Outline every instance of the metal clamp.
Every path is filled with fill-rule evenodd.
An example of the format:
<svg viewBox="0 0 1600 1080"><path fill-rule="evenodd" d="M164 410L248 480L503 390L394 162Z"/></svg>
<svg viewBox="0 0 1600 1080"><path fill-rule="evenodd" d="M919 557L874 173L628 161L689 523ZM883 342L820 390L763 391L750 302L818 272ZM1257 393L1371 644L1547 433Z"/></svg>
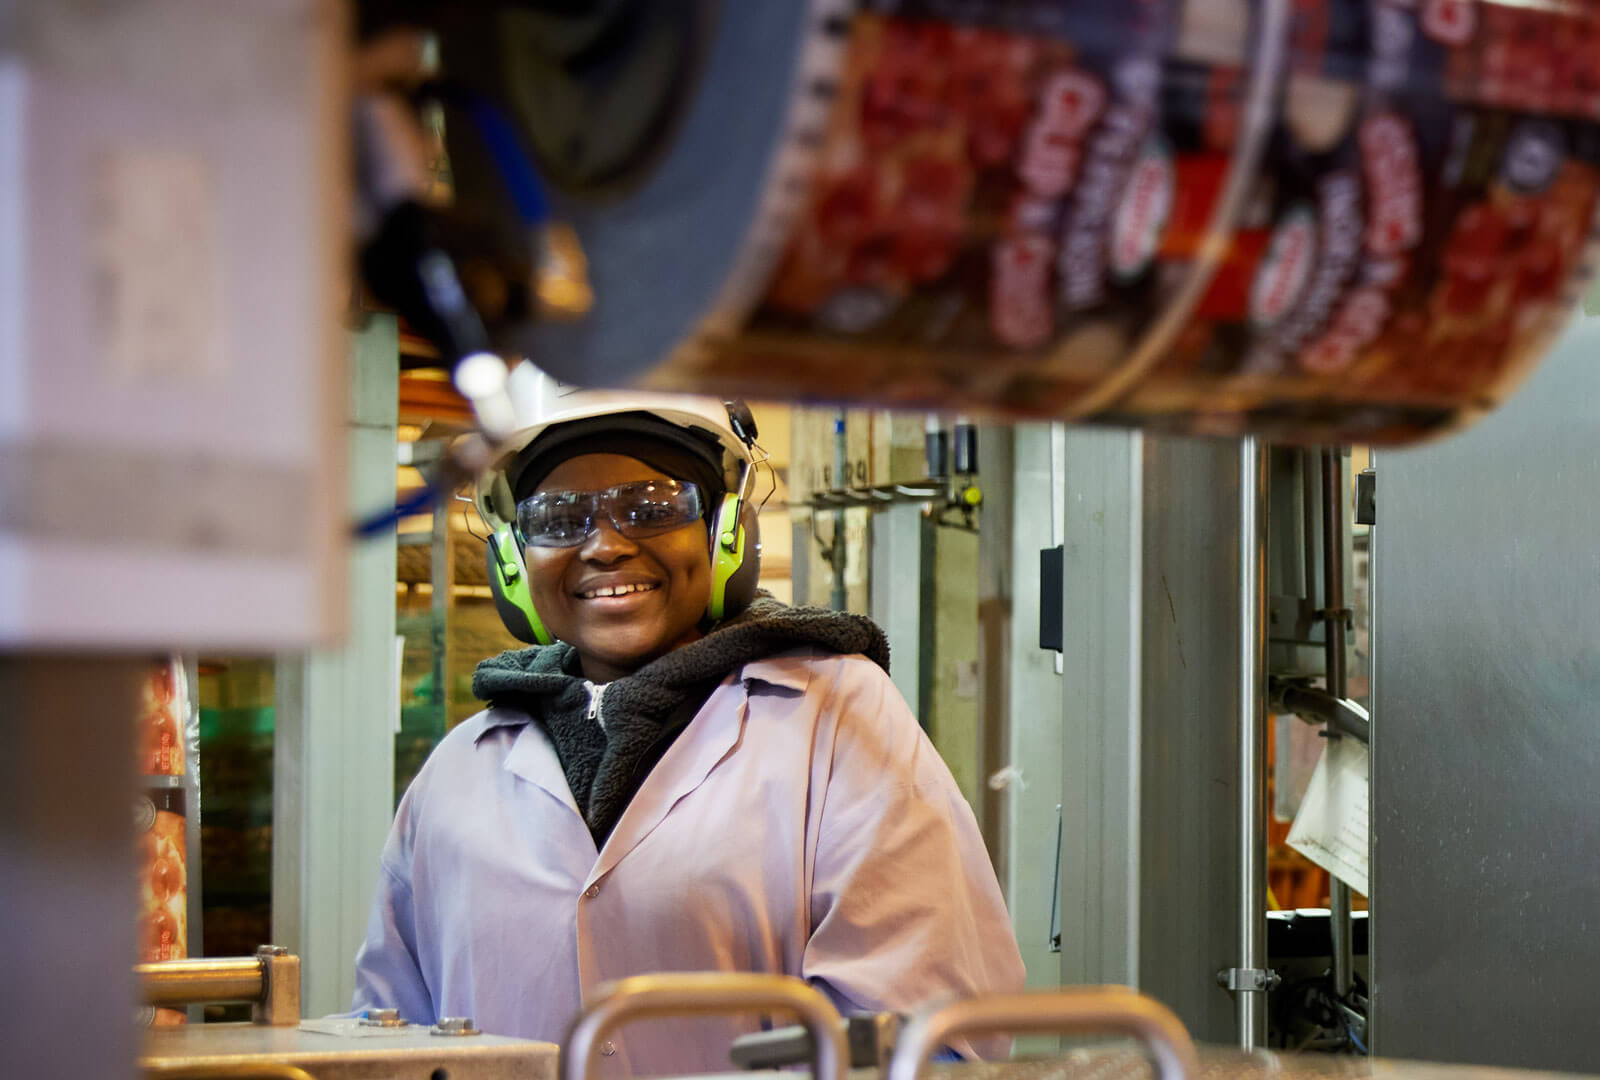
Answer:
<svg viewBox="0 0 1600 1080"><path fill-rule="evenodd" d="M1217 984L1231 992L1267 992L1276 988L1281 982L1281 977L1274 970L1253 968L1226 968L1217 972Z"/></svg>
<svg viewBox="0 0 1600 1080"><path fill-rule="evenodd" d="M730 1048L730 1062L740 1070L767 1070L808 1063L813 1059L813 1045L806 1030L798 1026L788 1026L737 1037ZM850 1054L850 1068L886 1069L902 1023L900 1016L892 1012L849 1016L845 1022L845 1032Z"/></svg>
<svg viewBox="0 0 1600 1080"><path fill-rule="evenodd" d="M1199 1073L1197 1053L1185 1027L1169 1009L1152 999L1124 987L1105 986L1009 995L985 996L957 1002L921 1015L903 1029L884 1080L917 1080L932 1054L959 1035L982 1033L1105 1033L1132 1036L1144 1044L1156 1069L1156 1080L1193 1080Z"/></svg>
<svg viewBox="0 0 1600 1080"><path fill-rule="evenodd" d="M849 1052L840 1015L822 993L798 978L779 975L740 973L693 973L635 976L601 985L573 1026L561 1054L562 1080L588 1080L605 1036L630 1019L783 1010L796 1014L810 1035L814 1052L812 1080L837 1080L847 1067Z"/></svg>

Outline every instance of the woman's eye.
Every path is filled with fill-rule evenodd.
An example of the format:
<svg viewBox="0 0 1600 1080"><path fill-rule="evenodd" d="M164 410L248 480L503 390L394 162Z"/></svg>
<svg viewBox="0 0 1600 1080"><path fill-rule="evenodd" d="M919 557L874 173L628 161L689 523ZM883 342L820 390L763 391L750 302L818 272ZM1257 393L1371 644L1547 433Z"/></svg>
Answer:
<svg viewBox="0 0 1600 1080"><path fill-rule="evenodd" d="M573 512L558 512L547 516L543 531L548 535L560 537L570 537L578 535L585 531L586 521L584 515Z"/></svg>

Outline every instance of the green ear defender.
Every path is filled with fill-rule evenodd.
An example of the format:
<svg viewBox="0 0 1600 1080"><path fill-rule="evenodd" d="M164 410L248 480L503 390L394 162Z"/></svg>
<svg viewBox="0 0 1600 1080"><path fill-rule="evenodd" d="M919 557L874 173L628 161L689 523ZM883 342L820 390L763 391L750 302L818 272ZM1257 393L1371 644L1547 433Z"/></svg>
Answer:
<svg viewBox="0 0 1600 1080"><path fill-rule="evenodd" d="M728 493L711 521L711 591L706 613L707 619L714 623L743 609L754 596L753 586L747 589L741 575L745 573L747 566L758 569L758 560L747 559L748 535L742 512L743 501L738 493ZM752 581L756 575L750 574Z"/></svg>
<svg viewBox="0 0 1600 1080"><path fill-rule="evenodd" d="M529 644L549 645L554 641L534 608L522 544L513 523L516 519L515 501L504 473L494 476L488 487L480 491L478 504L480 515L491 530L487 543L487 577L497 611L508 630L518 639Z"/></svg>
<svg viewBox="0 0 1600 1080"><path fill-rule="evenodd" d="M513 528L507 526L496 530L488 540L488 577L496 608L504 624L515 637L530 644L549 645L556 640L548 632L533 605L522 546Z"/></svg>

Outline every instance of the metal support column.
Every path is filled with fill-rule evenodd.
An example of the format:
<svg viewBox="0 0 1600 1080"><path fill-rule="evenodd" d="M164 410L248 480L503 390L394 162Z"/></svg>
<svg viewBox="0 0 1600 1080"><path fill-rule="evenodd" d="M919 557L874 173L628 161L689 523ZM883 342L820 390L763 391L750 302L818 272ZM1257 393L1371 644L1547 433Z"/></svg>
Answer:
<svg viewBox="0 0 1600 1080"><path fill-rule="evenodd" d="M1266 886L1265 783L1267 603L1265 558L1267 519L1267 457L1257 439L1243 439L1239 460L1239 491L1238 580L1240 615L1238 635L1239 853L1239 922L1240 967L1246 979L1234 985L1240 1048L1249 1051L1264 1043L1266 1032L1266 997L1271 978L1267 972L1265 909Z"/></svg>
<svg viewBox="0 0 1600 1080"><path fill-rule="evenodd" d="M1348 684L1345 629L1348 621L1344 586L1345 510L1346 487L1344 482L1343 452L1336 448L1323 450L1321 454L1324 582L1324 601L1326 668L1326 689L1337 701L1347 698ZM1330 897L1333 971L1335 992L1342 997L1348 993L1352 984L1353 956L1350 888L1344 881L1331 876ZM1338 729L1330 722L1326 735L1331 739L1341 737Z"/></svg>
<svg viewBox="0 0 1600 1080"><path fill-rule="evenodd" d="M6 1076L35 1078L132 1078L135 1073L137 990L131 963L137 954L134 832L131 816L136 800L135 727L141 662L131 658L0 654L0 685L6 753L0 756L0 905L8 921L5 979L0 980L0 1040L4 1046Z"/></svg>
<svg viewBox="0 0 1600 1080"><path fill-rule="evenodd" d="M393 813L393 750L398 718L395 624L396 543L392 535L353 547L348 556L347 636L339 649L281 657L277 664L272 873L272 930L274 941L304 958L303 997L308 1016L348 1009L354 987L353 957L362 939L377 879L378 861ZM398 394L398 338L395 317L381 314L352 339L350 411L346 432L349 460L349 506L363 511L395 498Z"/></svg>
<svg viewBox="0 0 1600 1080"><path fill-rule="evenodd" d="M830 607L839 612L849 608L845 578L846 568L846 514L843 508L834 511L832 542L830 557L832 576ZM834 422L834 461L829 488L844 490L850 487L847 447L847 417L844 410L838 410Z"/></svg>

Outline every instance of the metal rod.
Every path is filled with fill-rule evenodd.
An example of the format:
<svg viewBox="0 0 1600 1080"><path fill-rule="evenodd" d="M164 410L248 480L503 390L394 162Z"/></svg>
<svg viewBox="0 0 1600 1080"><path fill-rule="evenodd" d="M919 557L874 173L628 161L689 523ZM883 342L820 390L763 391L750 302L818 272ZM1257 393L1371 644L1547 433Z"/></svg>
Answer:
<svg viewBox="0 0 1600 1080"><path fill-rule="evenodd" d="M262 999L265 993L264 962L254 957L237 958L200 958L136 964L134 970L140 981L144 1002L158 1006L182 1006L198 1002L253 1001Z"/></svg>
<svg viewBox="0 0 1600 1080"><path fill-rule="evenodd" d="M830 606L835 610L844 611L848 606L846 583L845 510L839 509L834 512L831 557L832 580ZM850 487L847 445L847 416L845 410L838 410L835 415L834 426L834 462L831 488L843 491Z"/></svg>
<svg viewBox="0 0 1600 1080"><path fill-rule="evenodd" d="M1241 441L1239 474L1238 567L1239 576L1238 735L1239 794L1238 818L1239 876L1239 967L1248 971L1264 971L1266 967L1265 783L1267 598L1265 564L1268 458L1258 440L1250 437ZM1235 991L1239 1044L1246 1051L1265 1043L1266 991L1264 981L1259 988L1247 987Z"/></svg>
<svg viewBox="0 0 1600 1080"><path fill-rule="evenodd" d="M1324 599L1325 633L1325 673L1328 693L1343 700L1348 692L1347 658L1345 648L1346 603L1344 582L1345 498L1342 450L1334 448L1322 450ZM1347 994L1352 984L1353 955L1350 889L1344 881L1330 875L1330 921L1334 986L1339 996ZM1341 737L1338 728L1330 723L1327 728L1329 738Z"/></svg>
<svg viewBox="0 0 1600 1080"><path fill-rule="evenodd" d="M1309 448L1300 451L1301 466L1303 565L1305 599L1311 610L1317 610L1321 590L1319 586L1320 573L1317 563L1317 523L1321 521L1320 502L1317 497L1317 482L1319 451Z"/></svg>
<svg viewBox="0 0 1600 1080"><path fill-rule="evenodd" d="M1161 1003L1123 987L1106 986L1005 995L989 995L958 1001L919 1016L902 1030L884 1080L918 1080L934 1051L950 1046L955 1036L984 1033L1037 1034L1123 1034L1140 1040L1156 1068L1156 1080L1194 1080L1199 1074L1198 1055L1187 1031L1175 1014Z"/></svg>

